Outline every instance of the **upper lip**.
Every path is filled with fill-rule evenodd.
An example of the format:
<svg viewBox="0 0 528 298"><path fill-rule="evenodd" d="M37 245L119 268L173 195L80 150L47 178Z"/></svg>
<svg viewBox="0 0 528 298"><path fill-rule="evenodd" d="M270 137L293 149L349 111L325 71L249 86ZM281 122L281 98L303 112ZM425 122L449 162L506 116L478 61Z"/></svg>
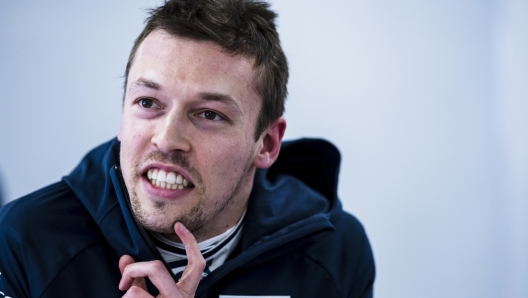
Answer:
<svg viewBox="0 0 528 298"><path fill-rule="evenodd" d="M146 164L141 168L141 173L144 175L148 170L154 168L163 170L166 172L175 172L182 175L184 179L193 184L194 184L188 173L180 167L175 165L169 165L158 162L150 162Z"/></svg>

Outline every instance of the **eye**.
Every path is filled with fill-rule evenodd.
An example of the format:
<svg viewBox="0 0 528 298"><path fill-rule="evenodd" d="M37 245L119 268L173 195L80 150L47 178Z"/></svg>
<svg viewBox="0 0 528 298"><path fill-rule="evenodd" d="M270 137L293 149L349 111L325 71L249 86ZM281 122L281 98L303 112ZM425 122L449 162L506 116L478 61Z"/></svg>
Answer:
<svg viewBox="0 0 528 298"><path fill-rule="evenodd" d="M138 100L138 104L142 107L147 109L156 108L160 108L158 104L152 99L148 98L142 98Z"/></svg>
<svg viewBox="0 0 528 298"><path fill-rule="evenodd" d="M218 120L223 120L223 117L221 116L217 113L213 111L208 110L197 114L199 116L209 120L220 121Z"/></svg>
<svg viewBox="0 0 528 298"><path fill-rule="evenodd" d="M206 119L213 120L218 116L215 112L210 111L206 111L205 113L204 111L204 116Z"/></svg>

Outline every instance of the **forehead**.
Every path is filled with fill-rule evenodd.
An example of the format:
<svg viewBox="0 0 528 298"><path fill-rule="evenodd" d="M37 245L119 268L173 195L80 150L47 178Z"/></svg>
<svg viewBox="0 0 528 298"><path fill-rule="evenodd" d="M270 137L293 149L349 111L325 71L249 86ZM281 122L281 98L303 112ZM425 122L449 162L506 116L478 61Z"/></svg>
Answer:
<svg viewBox="0 0 528 298"><path fill-rule="evenodd" d="M225 51L221 46L209 41L197 41L172 35L162 30L156 30L147 36L138 48L127 80L129 85L139 79L144 79L158 83L164 88L173 89L167 91L177 91L182 88L191 88L208 89L203 91L228 94L236 98L257 98L260 103L260 98L257 94L254 85L255 72L254 67L254 59L239 55L233 55Z"/></svg>

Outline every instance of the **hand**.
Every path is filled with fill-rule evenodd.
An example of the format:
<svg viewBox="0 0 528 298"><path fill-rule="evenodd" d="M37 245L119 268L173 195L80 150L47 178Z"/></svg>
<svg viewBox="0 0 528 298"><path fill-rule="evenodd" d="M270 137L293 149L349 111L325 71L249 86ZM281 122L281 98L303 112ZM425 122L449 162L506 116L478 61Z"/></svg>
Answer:
<svg viewBox="0 0 528 298"><path fill-rule="evenodd" d="M147 290L145 281L145 277L148 277L152 283L156 286L160 293L157 298L170 298L193 297L200 281L206 263L199 249L198 244L191 232L186 229L182 223L176 223L174 227L176 233L184 244L188 259L188 263L178 283L175 283L171 275L161 261L157 260L148 262L135 262L132 257L126 255L122 256L119 262L119 266L122 276L119 286L120 290L128 292L122 297L152 297Z"/></svg>

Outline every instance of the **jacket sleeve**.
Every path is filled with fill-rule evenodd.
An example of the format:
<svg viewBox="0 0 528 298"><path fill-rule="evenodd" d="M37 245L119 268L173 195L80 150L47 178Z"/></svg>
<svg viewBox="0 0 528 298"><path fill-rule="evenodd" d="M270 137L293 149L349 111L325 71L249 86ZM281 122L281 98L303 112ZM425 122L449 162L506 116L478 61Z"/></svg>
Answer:
<svg viewBox="0 0 528 298"><path fill-rule="evenodd" d="M363 234L363 239L358 259L356 265L356 271L354 275L353 281L353 285L347 297L352 298L373 298L373 287L375 276L375 267L373 255L371 247L368 239L366 235L367 234Z"/></svg>
<svg viewBox="0 0 528 298"><path fill-rule="evenodd" d="M20 254L21 250L20 244L10 232L9 227L3 226L0 219L0 294L0 298L5 298L10 297L14 298L25 297L30 297L30 290L29 290L27 277L25 273L25 265Z"/></svg>

